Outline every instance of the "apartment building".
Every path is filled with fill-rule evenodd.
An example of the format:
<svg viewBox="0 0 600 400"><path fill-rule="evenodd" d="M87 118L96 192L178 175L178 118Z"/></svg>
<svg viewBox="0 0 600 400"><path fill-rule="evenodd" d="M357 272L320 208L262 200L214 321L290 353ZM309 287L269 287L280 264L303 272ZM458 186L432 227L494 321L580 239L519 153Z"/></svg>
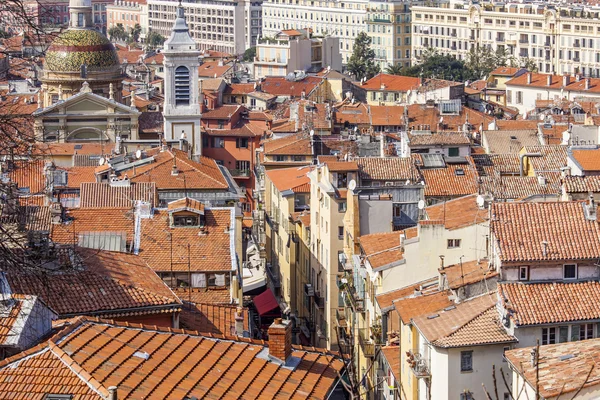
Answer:
<svg viewBox="0 0 600 400"><path fill-rule="evenodd" d="M534 60L540 72L553 72L559 74L582 74L588 76L600 76L600 40L596 38L600 30L599 10L578 6L554 6L543 3L484 3L465 6L463 2L450 1L429 6L411 6L412 32L412 62L417 62L424 51L429 48L434 48L445 54L452 55L459 59L465 59L470 49L475 46L486 46L494 50L503 50L518 59Z"/></svg>
<svg viewBox="0 0 600 400"><path fill-rule="evenodd" d="M261 17L260 10L260 2L254 2L221 0L212 2L207 1L189 2L183 2L191 37L197 42L200 50L210 49L231 54L242 54L245 49L254 45L259 34ZM149 29L156 31L165 37L169 36L176 16L177 2L169 0L148 0L148 17ZM248 19L250 23L250 28L246 23Z"/></svg>
<svg viewBox="0 0 600 400"><path fill-rule="evenodd" d="M114 4L110 4L106 7L107 21L108 28L122 24L128 33L137 23L141 28L140 38L143 42L148 31L148 6L146 0L115 0Z"/></svg>
<svg viewBox="0 0 600 400"><path fill-rule="evenodd" d="M262 32L263 36L273 37L283 30L292 29L311 29L314 36L322 36L329 35L341 38L339 45L342 61L345 65L351 56L354 40L358 33L365 30L368 2L364 0L352 0L340 2L321 0L268 0L263 3L263 17Z"/></svg>

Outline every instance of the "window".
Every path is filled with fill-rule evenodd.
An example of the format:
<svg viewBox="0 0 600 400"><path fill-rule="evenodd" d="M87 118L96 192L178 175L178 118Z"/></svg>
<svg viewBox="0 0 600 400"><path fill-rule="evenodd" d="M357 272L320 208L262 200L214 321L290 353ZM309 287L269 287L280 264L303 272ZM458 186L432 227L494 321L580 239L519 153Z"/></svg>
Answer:
<svg viewBox="0 0 600 400"><path fill-rule="evenodd" d="M198 226L199 224L199 217L197 216L173 216L173 226L177 227L181 227L188 226L186 227L194 226Z"/></svg>
<svg viewBox="0 0 600 400"><path fill-rule="evenodd" d="M461 351L461 372L472 372L473 370L473 351Z"/></svg>
<svg viewBox="0 0 600 400"><path fill-rule="evenodd" d="M523 92L521 91L517 91L516 94L516 103L519 104L523 104Z"/></svg>
<svg viewBox="0 0 600 400"><path fill-rule="evenodd" d="M84 15L83 13L79 13L77 14L78 18L78 27L84 27Z"/></svg>
<svg viewBox="0 0 600 400"><path fill-rule="evenodd" d="M467 391L460 393L460 400L474 400L473 395L470 391Z"/></svg>
<svg viewBox="0 0 600 400"><path fill-rule="evenodd" d="M567 264L563 265L563 279L576 279L577 277L577 264Z"/></svg>
<svg viewBox="0 0 600 400"><path fill-rule="evenodd" d="M223 148L224 146L224 139L219 137L215 137L214 139L213 137L213 146L211 147L218 148Z"/></svg>
<svg viewBox="0 0 600 400"><path fill-rule="evenodd" d="M451 157L455 157L459 156L459 148L457 147L452 147L448 149L448 156Z"/></svg>
<svg viewBox="0 0 600 400"><path fill-rule="evenodd" d="M578 341L580 336L580 325L572 325L571 328L571 341Z"/></svg>
<svg viewBox="0 0 600 400"><path fill-rule="evenodd" d="M344 235L344 227L342 226L338 226L338 239L342 240Z"/></svg>
<svg viewBox="0 0 600 400"><path fill-rule="evenodd" d="M553 344L557 343L556 342L556 330L555 326L550 328L542 328L542 345Z"/></svg>
<svg viewBox="0 0 600 400"><path fill-rule="evenodd" d="M236 145L237 148L248 148L248 138L237 138Z"/></svg>
<svg viewBox="0 0 600 400"><path fill-rule="evenodd" d="M347 207L346 204L348 204L344 201L338 203L338 212L346 212Z"/></svg>
<svg viewBox="0 0 600 400"><path fill-rule="evenodd" d="M568 334L568 330L569 330L568 326L563 326L559 327L559 342L561 343L568 342L569 337Z"/></svg>
<svg viewBox="0 0 600 400"><path fill-rule="evenodd" d="M524 281L529 280L529 266L522 266L520 267L519 268L519 279L520 281Z"/></svg>
<svg viewBox="0 0 600 400"><path fill-rule="evenodd" d="M583 324L579 326L579 340L584 340L593 338L593 324Z"/></svg>
<svg viewBox="0 0 600 400"><path fill-rule="evenodd" d="M180 66L175 69L175 105L189 105L190 101L190 76L189 69L184 66Z"/></svg>
<svg viewBox="0 0 600 400"><path fill-rule="evenodd" d="M283 162L287 160L287 156L281 155L276 155L275 157L275 161L279 162Z"/></svg>
<svg viewBox="0 0 600 400"><path fill-rule="evenodd" d="M293 157L293 161L298 162L305 161L305 157L300 155L294 155Z"/></svg>
<svg viewBox="0 0 600 400"><path fill-rule="evenodd" d="M340 188L345 188L347 187L348 175L347 173L337 173L337 187Z"/></svg>
<svg viewBox="0 0 600 400"><path fill-rule="evenodd" d="M447 248L450 249L455 248L459 248L461 244L461 239L448 239L447 242Z"/></svg>

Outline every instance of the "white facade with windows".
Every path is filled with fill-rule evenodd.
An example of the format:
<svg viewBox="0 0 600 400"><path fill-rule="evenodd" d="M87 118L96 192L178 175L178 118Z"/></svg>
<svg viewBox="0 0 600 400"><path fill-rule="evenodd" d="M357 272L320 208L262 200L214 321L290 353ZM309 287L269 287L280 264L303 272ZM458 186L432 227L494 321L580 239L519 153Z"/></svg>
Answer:
<svg viewBox="0 0 600 400"><path fill-rule="evenodd" d="M464 2L453 1L431 7L423 6L411 7L412 19L412 61L416 62L427 48L437 48L441 53L452 55L459 59L465 59L472 46L488 46L494 50L502 49L519 60L529 59L535 62L540 72L563 74L574 74L579 73L589 76L600 76L600 22L598 9L572 6L550 7L545 3L485 3L465 6Z"/></svg>
<svg viewBox="0 0 600 400"><path fill-rule="evenodd" d="M196 42L201 50L214 50L231 54L242 54L246 48L254 45L260 33L260 24L262 16L260 11L261 5L260 1L249 2L243 1L236 2L227 0L214 1L210 2L205 0L196 2L184 2L183 5L189 26L189 34ZM166 37L170 34L171 29L176 18L177 2L168 0L148 0L148 15L149 29L153 30Z"/></svg>
<svg viewBox="0 0 600 400"><path fill-rule="evenodd" d="M314 36L328 35L340 38L340 52L342 56L342 61L345 65L351 55L355 37L362 31L366 31L365 23L368 1L362 0L350 0L342 2L301 0L268 0L263 3L262 35L272 37L284 29L311 29Z"/></svg>
<svg viewBox="0 0 600 400"><path fill-rule="evenodd" d="M198 58L200 54L195 42L191 37L185 20L183 7L178 7L176 20L169 38L164 42L165 92L165 98L163 114L164 118L164 134L166 140L186 139L190 143L193 155L197 156L201 154L200 120L201 116L201 106L199 100L199 93L197 73L199 64Z"/></svg>

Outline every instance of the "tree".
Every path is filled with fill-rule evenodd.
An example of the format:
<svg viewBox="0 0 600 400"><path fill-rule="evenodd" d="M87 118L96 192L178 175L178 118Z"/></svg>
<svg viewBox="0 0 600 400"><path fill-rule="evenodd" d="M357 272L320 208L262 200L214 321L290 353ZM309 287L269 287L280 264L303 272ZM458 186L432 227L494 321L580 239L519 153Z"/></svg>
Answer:
<svg viewBox="0 0 600 400"><path fill-rule="evenodd" d="M397 64L398 65L390 65L385 69L385 73L392 75L402 75L403 69L404 69L401 65Z"/></svg>
<svg viewBox="0 0 600 400"><path fill-rule="evenodd" d="M243 55L243 59L242 60L246 62L250 62L253 61L256 55L256 47L251 47L247 49L246 49Z"/></svg>
<svg viewBox="0 0 600 400"><path fill-rule="evenodd" d="M538 72L538 67L537 63L532 59L527 57L523 57L519 59L519 64L522 68L526 68L528 71L533 72Z"/></svg>
<svg viewBox="0 0 600 400"><path fill-rule="evenodd" d="M463 81L467 79L465 72L465 64L463 60L458 60L451 56L441 54L437 49L429 48L424 51L420 58L420 63L414 66L402 69L401 75L417 77L441 79L456 81Z"/></svg>
<svg viewBox="0 0 600 400"><path fill-rule="evenodd" d="M115 40L122 41L126 40L129 35L128 34L125 30L124 26L120 23L116 24L118 25L109 28L108 33L110 41Z"/></svg>
<svg viewBox="0 0 600 400"><path fill-rule="evenodd" d="M150 31L146 37L146 44L149 48L154 49L163 45L166 39L161 35L158 33L154 31Z"/></svg>
<svg viewBox="0 0 600 400"><path fill-rule="evenodd" d="M503 57L499 59L497 53L487 46L473 46L467 55L465 66L468 71L468 79L477 80L486 78L492 70L493 71L498 66L505 65L506 61Z"/></svg>
<svg viewBox="0 0 600 400"><path fill-rule="evenodd" d="M375 51L370 47L372 39L364 32L360 32L356 38L353 48L353 53L348 61L347 68L350 73L354 75L357 80L362 80L363 78L370 79L378 73L380 72L380 67L375 62Z"/></svg>
<svg viewBox="0 0 600 400"><path fill-rule="evenodd" d="M138 42L141 31L142 30L140 25L136 23L133 28L130 28L130 33L129 35L133 42Z"/></svg>

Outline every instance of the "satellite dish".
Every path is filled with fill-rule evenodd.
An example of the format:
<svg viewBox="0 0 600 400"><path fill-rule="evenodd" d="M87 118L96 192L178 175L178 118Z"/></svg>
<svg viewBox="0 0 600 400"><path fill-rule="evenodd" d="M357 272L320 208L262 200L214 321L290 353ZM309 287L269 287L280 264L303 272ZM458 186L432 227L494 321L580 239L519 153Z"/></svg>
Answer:
<svg viewBox="0 0 600 400"><path fill-rule="evenodd" d="M141 158L142 154L141 150L139 149L138 149L135 154L136 158L139 159Z"/></svg>
<svg viewBox="0 0 600 400"><path fill-rule="evenodd" d="M104 165L106 161L104 157L101 157L99 160L99 166L100 166Z"/></svg>
<svg viewBox="0 0 600 400"><path fill-rule="evenodd" d="M477 204L479 207L483 207L485 203L485 200L483 196L482 195L478 195L476 199Z"/></svg>
<svg viewBox="0 0 600 400"><path fill-rule="evenodd" d="M424 200L419 200L418 204L418 208L419 210L423 210L425 208L425 204Z"/></svg>
<svg viewBox="0 0 600 400"><path fill-rule="evenodd" d="M310 136L314 136L315 133L314 130L310 130Z"/></svg>
<svg viewBox="0 0 600 400"><path fill-rule="evenodd" d="M405 185L410 185L410 180L406 180Z"/></svg>
<svg viewBox="0 0 600 400"><path fill-rule="evenodd" d="M348 188L353 191L355 190L357 185L355 180L351 180L349 183Z"/></svg>
<svg viewBox="0 0 600 400"><path fill-rule="evenodd" d="M542 114L540 114L539 119L540 121L544 121L545 120L545 116Z"/></svg>

